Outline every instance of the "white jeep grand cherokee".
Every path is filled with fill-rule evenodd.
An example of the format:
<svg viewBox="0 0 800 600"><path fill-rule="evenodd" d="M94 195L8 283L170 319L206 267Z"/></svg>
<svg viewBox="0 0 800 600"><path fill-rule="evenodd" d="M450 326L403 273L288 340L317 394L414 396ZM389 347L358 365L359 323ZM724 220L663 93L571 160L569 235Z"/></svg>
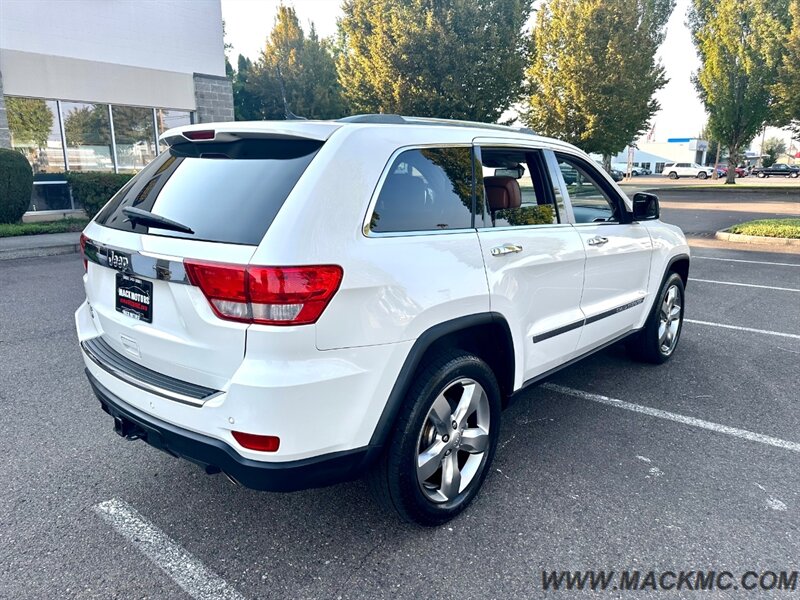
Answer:
<svg viewBox="0 0 800 600"><path fill-rule="evenodd" d="M496 450L502 409L515 393L579 359L626 337L634 356L658 364L672 356L680 336L690 251L680 229L660 222L657 197L638 193L631 201L587 155L570 145L506 127L385 115L363 115L336 121L235 122L175 128L161 136L168 148L118 192L87 227L82 238L87 299L75 313L88 379L119 434L145 442L254 489L282 491L325 485L366 475L379 499L405 519L426 525L441 524L462 511L478 492Z"/></svg>

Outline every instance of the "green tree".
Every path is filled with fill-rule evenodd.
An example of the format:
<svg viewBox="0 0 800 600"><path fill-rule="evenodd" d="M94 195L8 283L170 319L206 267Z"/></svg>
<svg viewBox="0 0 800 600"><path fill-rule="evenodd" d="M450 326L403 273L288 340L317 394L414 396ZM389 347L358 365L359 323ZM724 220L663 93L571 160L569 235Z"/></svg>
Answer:
<svg viewBox="0 0 800 600"><path fill-rule="evenodd" d="M772 137L765 140L762 150L762 154L764 154L763 161L763 167L769 167L776 163L779 156L785 153L787 149L784 141L776 137Z"/></svg>
<svg viewBox="0 0 800 600"><path fill-rule="evenodd" d="M232 84L234 103L234 110L235 120L256 120L261 118L260 103L259 95L257 94L253 83L254 69L252 61L248 58L240 54L238 58L237 68L232 77Z"/></svg>
<svg viewBox="0 0 800 600"><path fill-rule="evenodd" d="M654 97L655 92L667 83L663 68L654 55L664 39L666 24L674 6L674 0L550 0L540 6L531 38L532 59L526 73L529 88L528 107L522 118L537 131L573 143L586 151L601 153L608 168L611 157L644 132L650 119L660 108Z"/></svg>
<svg viewBox="0 0 800 600"><path fill-rule="evenodd" d="M729 164L737 164L741 151L775 115L776 105L772 90L782 57L784 40L787 32L786 18L780 18L781 3L768 0L694 0L690 9L689 20L694 42L701 60L701 66L695 77L695 85L708 113L708 128L712 135L728 148ZM726 184L735 184L735 169L728 169Z"/></svg>
<svg viewBox="0 0 800 600"><path fill-rule="evenodd" d="M705 124L698 136L699 139L708 141L708 146L706 154L706 166L714 166L718 157L720 163L725 163L727 158L727 149L722 146L713 136L709 130L707 124Z"/></svg>
<svg viewBox="0 0 800 600"><path fill-rule="evenodd" d="M522 95L522 82L528 47L522 31L532 8L529 0L345 0L342 7L344 15L340 22L339 78L347 98L355 111L392 113L493 122Z"/></svg>
<svg viewBox="0 0 800 600"><path fill-rule="evenodd" d="M54 120L53 114L46 104L46 100L29 98L7 97L6 102L7 118L14 145L31 145L41 148L46 145Z"/></svg>
<svg viewBox="0 0 800 600"><path fill-rule="evenodd" d="M773 89L781 122L788 122L794 134L795 138L800 139L800 0L792 0L789 7L789 12L791 18L789 32L786 38L783 59L778 71L777 82Z"/></svg>
<svg viewBox="0 0 800 600"><path fill-rule="evenodd" d="M238 82L235 103L238 97L239 114L244 118L280 119L289 117L293 114L307 118L324 119L344 116L346 110L336 72L336 65L329 42L320 39L313 26L306 37L293 7L279 6L274 26L267 40L263 53L254 66L248 60L240 58L239 68L233 81ZM245 65L244 74L240 74Z"/></svg>
<svg viewBox="0 0 800 600"><path fill-rule="evenodd" d="M86 105L74 108L67 113L64 118L64 126L67 145L75 147L85 145L107 145L111 144L108 116L108 110L106 105Z"/></svg>

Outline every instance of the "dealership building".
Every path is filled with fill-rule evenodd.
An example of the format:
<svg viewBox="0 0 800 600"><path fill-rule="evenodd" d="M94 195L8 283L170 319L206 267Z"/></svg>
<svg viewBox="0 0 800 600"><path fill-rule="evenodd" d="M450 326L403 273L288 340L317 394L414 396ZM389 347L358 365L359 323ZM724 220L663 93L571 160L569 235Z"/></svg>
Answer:
<svg viewBox="0 0 800 600"><path fill-rule="evenodd" d="M171 127L193 123L233 120L233 101L230 81L226 77L220 0L161 0L157 3L144 3L134 0L74 0L57 2L41 0L1 0L0 5L0 147L13 148L25 154L33 167L35 183L30 211L63 211L75 208L63 175L65 171L136 172L163 150L157 137Z"/></svg>
<svg viewBox="0 0 800 600"><path fill-rule="evenodd" d="M708 141L692 137L687 138L671 138L664 142L657 142L651 141L641 142L633 148L633 166L646 168L655 173L662 173L665 164L676 162L683 163L696 163L702 165L706 164L708 145ZM613 164L628 164L629 149L627 148L612 159Z"/></svg>

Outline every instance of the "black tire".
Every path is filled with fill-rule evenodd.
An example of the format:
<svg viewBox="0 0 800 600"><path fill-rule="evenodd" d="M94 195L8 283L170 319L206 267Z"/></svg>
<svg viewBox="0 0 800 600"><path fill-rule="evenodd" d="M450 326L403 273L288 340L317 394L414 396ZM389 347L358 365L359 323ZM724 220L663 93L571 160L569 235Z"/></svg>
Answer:
<svg viewBox="0 0 800 600"><path fill-rule="evenodd" d="M758 172L760 173L757 173L757 177L760 178L765 178L766 176L766 174L762 172Z"/></svg>
<svg viewBox="0 0 800 600"><path fill-rule="evenodd" d="M705 171L700 171L697 176L700 180L704 180L707 179L708 175Z"/></svg>
<svg viewBox="0 0 800 600"><path fill-rule="evenodd" d="M790 174L791 179L792 178L798 178L799 175L800 177L800 173L796 172L794 172Z"/></svg>
<svg viewBox="0 0 800 600"><path fill-rule="evenodd" d="M635 336L631 337L627 344L627 349L633 358L640 361L656 364L661 364L667 361L673 354L678 345L682 328L685 306L684 284L680 276L674 272L670 272L666 277L660 289L644 327ZM677 330L673 335L674 341L666 352L659 339L659 331L661 324L661 310L668 292L673 287L677 290L679 305L679 312Z"/></svg>
<svg viewBox="0 0 800 600"><path fill-rule="evenodd" d="M447 522L463 511L476 496L490 467L497 445L500 424L501 404L500 390L493 372L485 362L476 356L459 350L441 350L417 370L382 456L367 477L369 487L377 501L405 521L425 526L436 526ZM429 422L429 413L437 397L457 382L468 378L480 384L488 399L488 443L479 460L477 469L464 489L446 501L435 502L424 492L417 473L417 462L422 444L427 445L422 439ZM465 452L459 448L462 438L460 432L454 458L460 462ZM439 470L439 477L443 477L443 471ZM453 433L453 443L457 439Z"/></svg>
<svg viewBox="0 0 800 600"><path fill-rule="evenodd" d="M674 180L677 179L678 179L678 174L675 172L673 171L669 173L669 178Z"/></svg>

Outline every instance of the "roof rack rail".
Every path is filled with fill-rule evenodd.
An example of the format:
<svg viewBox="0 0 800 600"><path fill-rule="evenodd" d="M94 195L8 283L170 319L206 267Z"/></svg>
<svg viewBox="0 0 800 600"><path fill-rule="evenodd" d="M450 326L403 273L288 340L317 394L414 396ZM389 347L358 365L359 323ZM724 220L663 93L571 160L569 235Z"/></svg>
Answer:
<svg viewBox="0 0 800 600"><path fill-rule="evenodd" d="M368 124L406 124L410 125L421 124L439 126L444 126L465 127L497 130L527 134L532 135L536 135L535 131L527 127L519 126L520 127L461 120L457 120L423 117L412 117L395 114L361 114L338 119L337 122Z"/></svg>

